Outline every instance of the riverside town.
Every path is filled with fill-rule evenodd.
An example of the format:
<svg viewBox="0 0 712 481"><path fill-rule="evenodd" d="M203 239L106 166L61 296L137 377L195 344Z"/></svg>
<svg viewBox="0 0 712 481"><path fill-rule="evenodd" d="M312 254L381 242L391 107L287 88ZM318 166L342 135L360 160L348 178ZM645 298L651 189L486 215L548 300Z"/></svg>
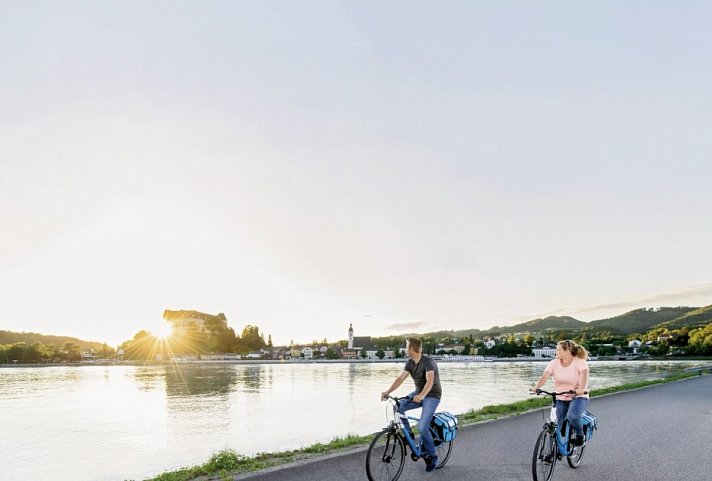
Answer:
<svg viewBox="0 0 712 481"><path fill-rule="evenodd" d="M257 325L245 325L237 335L224 313L211 314L193 310L164 310L163 317L171 333L161 338L146 330L139 331L130 339L113 348L104 343L84 341L79 339L28 333L0 332L0 364L69 363L100 364L130 362L160 363L165 362L294 361L384 361L403 359L407 334L385 337L357 336L352 322L345 331L345 339L331 342L325 339L279 346L273 345L271 334L266 337ZM556 341L570 338L586 346L593 359L626 360L704 356L712 354L712 306L700 307L670 307L637 309L611 318L588 322L583 322L568 316L537 319L513 326L417 334L423 341L424 352L442 361L536 360L554 358Z"/></svg>

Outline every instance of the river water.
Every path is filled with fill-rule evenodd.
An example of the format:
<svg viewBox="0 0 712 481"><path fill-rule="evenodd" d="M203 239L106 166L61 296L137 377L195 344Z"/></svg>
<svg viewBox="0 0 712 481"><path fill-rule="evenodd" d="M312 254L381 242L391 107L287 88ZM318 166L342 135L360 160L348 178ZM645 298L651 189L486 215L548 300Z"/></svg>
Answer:
<svg viewBox="0 0 712 481"><path fill-rule="evenodd" d="M11 480L93 481L140 480L170 469L202 463L218 450L231 449L245 455L298 448L349 434L376 433L385 423L386 404L379 401L379 395L402 370L403 363L376 363L191 364L172 366L103 366L16 368L0 368L0 478ZM528 387L537 379L546 365L540 362L439 363L444 394L439 410L461 413L484 406L526 399ZM591 361L591 390L632 381L661 378L705 362L672 361L668 362ZM394 394L405 395L410 391L413 382L409 380Z"/></svg>

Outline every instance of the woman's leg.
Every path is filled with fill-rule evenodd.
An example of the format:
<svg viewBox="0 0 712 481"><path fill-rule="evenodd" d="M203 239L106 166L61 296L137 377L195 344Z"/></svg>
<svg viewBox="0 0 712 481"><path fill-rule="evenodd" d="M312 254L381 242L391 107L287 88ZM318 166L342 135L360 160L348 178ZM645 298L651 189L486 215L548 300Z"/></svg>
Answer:
<svg viewBox="0 0 712 481"><path fill-rule="evenodd" d="M567 415L567 419L574 429L577 435L583 436L583 426L581 418L583 414L586 410L589 404L589 398L578 397L570 402Z"/></svg>
<svg viewBox="0 0 712 481"><path fill-rule="evenodd" d="M556 410L557 422L560 427L563 427L564 419L566 419L567 413L569 409L569 405L570 401L556 400ZM565 436L565 432L561 432L562 437Z"/></svg>

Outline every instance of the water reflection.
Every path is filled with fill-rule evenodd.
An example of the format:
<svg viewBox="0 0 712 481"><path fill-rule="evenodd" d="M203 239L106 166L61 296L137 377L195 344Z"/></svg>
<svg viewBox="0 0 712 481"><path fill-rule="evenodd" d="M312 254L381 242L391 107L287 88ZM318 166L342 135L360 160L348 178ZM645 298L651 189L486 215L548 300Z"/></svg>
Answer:
<svg viewBox="0 0 712 481"><path fill-rule="evenodd" d="M212 365L196 364L194 365L177 365L165 366L165 386L168 397L184 396L225 395L232 391L239 379L234 365Z"/></svg>
<svg viewBox="0 0 712 481"><path fill-rule="evenodd" d="M165 384L165 370L163 366L141 366L126 375L132 379L139 390L148 392L163 388Z"/></svg>
<svg viewBox="0 0 712 481"><path fill-rule="evenodd" d="M349 434L367 434L379 430L385 423L385 406L377 397L403 369L403 362L379 363L182 364L171 366L144 366L9 368L0 369L0 409L3 435L0 439L0 462L4 479L53 479L57 481L119 481L142 478L170 469L203 462L214 452L228 447L248 456L257 452L291 449ZM544 362L440 363L440 374L443 387L442 409L457 413L528 398L527 390L545 368ZM591 362L591 390L639 380L660 378L706 362L620 362ZM83 472L65 469L69 459L82 459ZM403 396L413 388L410 379L394 394ZM269 422L278 416L289 417L289 422ZM44 463L35 463L40 454Z"/></svg>

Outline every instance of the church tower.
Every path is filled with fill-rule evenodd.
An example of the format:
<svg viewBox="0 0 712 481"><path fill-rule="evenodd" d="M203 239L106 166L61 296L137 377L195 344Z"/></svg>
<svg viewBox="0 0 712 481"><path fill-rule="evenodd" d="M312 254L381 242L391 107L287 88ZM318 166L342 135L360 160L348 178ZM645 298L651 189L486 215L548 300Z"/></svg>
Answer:
<svg viewBox="0 0 712 481"><path fill-rule="evenodd" d="M350 325L348 332L348 347L349 349L353 349L354 332L351 322Z"/></svg>

